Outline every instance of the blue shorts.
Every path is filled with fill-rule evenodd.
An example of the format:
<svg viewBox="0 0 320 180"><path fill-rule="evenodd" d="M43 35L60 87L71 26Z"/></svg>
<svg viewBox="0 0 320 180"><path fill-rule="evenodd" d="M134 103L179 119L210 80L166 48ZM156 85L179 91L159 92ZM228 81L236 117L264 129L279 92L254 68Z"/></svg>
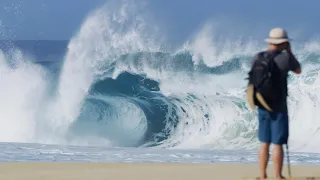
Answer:
<svg viewBox="0 0 320 180"><path fill-rule="evenodd" d="M286 112L270 112L266 110L259 108L258 111L258 117L259 121L258 132L259 139L261 142L268 143L276 144L278 145L287 144L289 134L289 130L288 115Z"/></svg>

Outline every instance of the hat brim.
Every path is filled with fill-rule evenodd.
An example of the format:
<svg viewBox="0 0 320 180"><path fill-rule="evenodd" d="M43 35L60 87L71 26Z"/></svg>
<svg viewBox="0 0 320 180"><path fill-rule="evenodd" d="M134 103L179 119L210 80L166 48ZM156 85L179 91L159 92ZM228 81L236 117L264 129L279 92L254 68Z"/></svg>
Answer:
<svg viewBox="0 0 320 180"><path fill-rule="evenodd" d="M267 38L266 37L265 42L272 44L281 44L282 43L291 41L292 40L287 38L279 39Z"/></svg>

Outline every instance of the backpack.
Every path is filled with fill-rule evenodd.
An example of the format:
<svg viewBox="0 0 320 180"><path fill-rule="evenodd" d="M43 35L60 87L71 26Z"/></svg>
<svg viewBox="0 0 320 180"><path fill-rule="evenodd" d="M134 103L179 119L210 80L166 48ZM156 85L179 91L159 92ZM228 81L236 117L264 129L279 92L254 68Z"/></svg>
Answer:
<svg viewBox="0 0 320 180"><path fill-rule="evenodd" d="M279 90L277 86L277 71L278 69L276 64L273 59L279 54L276 53L261 52L257 54L257 59L253 63L251 69L248 74L248 78L249 82L248 81L247 97L250 105L252 109L256 106L264 108L269 111L273 111L272 106L280 96Z"/></svg>

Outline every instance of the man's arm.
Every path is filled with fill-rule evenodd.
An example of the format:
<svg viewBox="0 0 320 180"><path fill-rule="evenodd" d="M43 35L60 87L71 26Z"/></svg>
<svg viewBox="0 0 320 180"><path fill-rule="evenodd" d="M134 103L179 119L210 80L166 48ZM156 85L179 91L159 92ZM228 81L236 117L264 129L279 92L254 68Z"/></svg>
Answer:
<svg viewBox="0 0 320 180"><path fill-rule="evenodd" d="M287 45L286 50L289 56L289 67L290 65L289 70L290 70L297 74L300 74L301 72L301 66L299 62L294 55L291 50L291 46L290 43L287 43Z"/></svg>
<svg viewBox="0 0 320 180"><path fill-rule="evenodd" d="M288 52L289 56L290 70L297 74L301 74L301 66L299 62L293 54L292 52Z"/></svg>

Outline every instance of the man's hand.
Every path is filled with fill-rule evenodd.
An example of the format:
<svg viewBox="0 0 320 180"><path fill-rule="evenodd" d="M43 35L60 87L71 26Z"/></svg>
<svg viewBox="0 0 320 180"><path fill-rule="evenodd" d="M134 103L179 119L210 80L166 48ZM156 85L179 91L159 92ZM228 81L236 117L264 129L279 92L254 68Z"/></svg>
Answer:
<svg viewBox="0 0 320 180"><path fill-rule="evenodd" d="M301 68L300 67L296 69L293 71L293 72L297 74L301 74Z"/></svg>

